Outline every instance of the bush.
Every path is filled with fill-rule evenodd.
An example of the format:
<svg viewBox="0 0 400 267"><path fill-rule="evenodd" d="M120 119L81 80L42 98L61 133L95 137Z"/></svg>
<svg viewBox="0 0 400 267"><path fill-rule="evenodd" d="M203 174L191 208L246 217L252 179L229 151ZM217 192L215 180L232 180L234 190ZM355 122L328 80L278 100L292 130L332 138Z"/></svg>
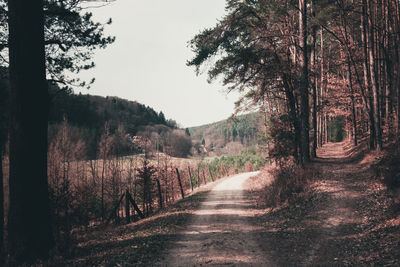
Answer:
<svg viewBox="0 0 400 267"><path fill-rule="evenodd" d="M168 152L171 156L185 158L189 155L190 155L190 151L192 147L192 142L190 137L186 135L186 133L182 130L174 130L169 132L168 132L166 140L167 143L170 148Z"/></svg>
<svg viewBox="0 0 400 267"><path fill-rule="evenodd" d="M295 138L294 133L292 127L293 123L288 115L283 115L277 118L275 117L271 117L270 122L271 148L270 146L269 153L270 157L278 161L285 160L290 157L294 155L295 151L295 144L294 142Z"/></svg>
<svg viewBox="0 0 400 267"><path fill-rule="evenodd" d="M395 145L388 149L385 154L377 165L376 168L378 176L382 179L385 185L391 190L395 190L400 188L400 143Z"/></svg>
<svg viewBox="0 0 400 267"><path fill-rule="evenodd" d="M211 170L221 169L224 165L227 170L234 169L236 173L241 172L252 170L258 170L267 163L266 157L261 154L256 148L249 148L244 150L238 155L233 155L223 156L219 158L215 158L207 163Z"/></svg>
<svg viewBox="0 0 400 267"><path fill-rule="evenodd" d="M306 197L308 192L310 182L315 175L314 170L312 169L304 169L300 166L292 162L288 162L282 164L276 168L271 170L270 173L272 175L273 179L272 183L266 187L265 197L266 205L272 207L276 207L283 204L287 202L290 204L294 203L299 200Z"/></svg>

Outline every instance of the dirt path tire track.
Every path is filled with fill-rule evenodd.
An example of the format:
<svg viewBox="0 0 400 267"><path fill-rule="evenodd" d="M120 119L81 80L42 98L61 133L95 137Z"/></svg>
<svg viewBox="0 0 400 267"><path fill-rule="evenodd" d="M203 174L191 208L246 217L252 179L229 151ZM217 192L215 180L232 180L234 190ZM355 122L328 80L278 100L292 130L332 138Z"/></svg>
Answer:
<svg viewBox="0 0 400 267"><path fill-rule="evenodd" d="M208 195L206 199L201 205L201 207L192 217L189 224L181 231L180 236L176 242L168 249L163 261L159 265L166 266L188 266L211 265L250 265L255 266L268 265L264 253L260 248L253 235L256 231L255 227L249 223L248 217L253 216L252 210L253 202L247 198L243 191L243 184L250 177L257 174L257 172L251 172L237 175L227 178L214 187Z"/></svg>
<svg viewBox="0 0 400 267"><path fill-rule="evenodd" d="M391 240L382 235L385 221L390 216L387 210L390 200L386 195L385 191L367 162L354 160L354 157L348 157L345 143L330 143L321 148L318 154L320 158L316 166L321 170L320 179L313 184L313 191L317 199L312 211L302 221L302 227L315 228L314 237L306 258L302 261L302 265L367 265L394 264L397 252L396 245L390 246ZM383 227L380 231L376 231L379 227ZM392 253L388 252L392 249Z"/></svg>

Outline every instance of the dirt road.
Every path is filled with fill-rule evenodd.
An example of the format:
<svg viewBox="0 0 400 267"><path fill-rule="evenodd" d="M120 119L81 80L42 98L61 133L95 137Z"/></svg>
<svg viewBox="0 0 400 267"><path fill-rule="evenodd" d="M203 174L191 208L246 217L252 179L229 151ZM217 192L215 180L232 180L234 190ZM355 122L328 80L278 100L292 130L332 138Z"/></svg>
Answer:
<svg viewBox="0 0 400 267"><path fill-rule="evenodd" d="M212 265L263 265L267 263L264 254L260 249L253 234L258 230L249 222L249 218L254 216L255 210L251 201L247 200L243 191L243 185L246 180L258 172L253 172L236 175L228 178L220 182L209 194L199 210L195 212L190 222L181 232L178 239L168 250L161 265L166 266L188 266L209 264Z"/></svg>
<svg viewBox="0 0 400 267"><path fill-rule="evenodd" d="M309 193L291 205L284 205L272 209L267 207L264 199L265 191L248 190L252 180L258 182L261 176L246 180L257 173L248 173L226 178L208 185L204 189L181 201L169 209L148 218L127 225L85 233L80 238L74 258L64 265L79 266L200 266L208 265L255 266L400 266L400 201L394 200L376 175L373 166L375 155L364 156L344 143L326 144L318 152L319 158L311 164L320 173L310 180ZM62 264L49 264L55 267Z"/></svg>

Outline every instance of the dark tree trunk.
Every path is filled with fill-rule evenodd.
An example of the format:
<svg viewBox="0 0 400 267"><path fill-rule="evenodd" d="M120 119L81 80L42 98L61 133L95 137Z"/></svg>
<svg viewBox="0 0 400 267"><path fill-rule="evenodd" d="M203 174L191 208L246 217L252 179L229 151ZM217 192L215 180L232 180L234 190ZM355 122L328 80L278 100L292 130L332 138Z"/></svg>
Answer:
<svg viewBox="0 0 400 267"><path fill-rule="evenodd" d="M352 115L352 128L353 142L354 146L357 146L358 144L357 133L357 122L355 105L354 92L354 90L352 82L352 75L351 70L350 59L348 59L347 64L348 71L347 72L347 79L349 84L350 94L351 103Z"/></svg>
<svg viewBox="0 0 400 267"><path fill-rule="evenodd" d="M312 115L313 129L313 142L312 157L315 158L317 157L317 153L316 153L318 145L318 132L317 119L318 121L317 104L318 99L317 92L317 88L316 67L315 69L316 63L316 42L317 26L313 24L312 31L312 37L311 58L312 79L313 103ZM313 8L313 1L311 1L311 8L312 6L311 12L313 17L315 17L315 14Z"/></svg>
<svg viewBox="0 0 400 267"><path fill-rule="evenodd" d="M320 76L320 105L324 99L325 95L326 82L325 75L325 63L324 42L324 38L323 29L321 26L320 33L320 51L321 63ZM324 141L324 121L325 121L323 112L321 112L320 117L320 128L319 141L321 147L325 142Z"/></svg>
<svg viewBox="0 0 400 267"><path fill-rule="evenodd" d="M374 49L375 45L374 38L374 25L372 15L372 2L369 0L367 6L367 17L369 34L368 37L368 58L369 62L370 74L372 93L373 115L374 119L375 137L376 150L380 151L382 148L382 141L381 120L379 100L379 90L377 72L375 65L375 60Z"/></svg>
<svg viewBox="0 0 400 267"><path fill-rule="evenodd" d="M4 180L3 169L4 159L3 157L8 135L8 111L7 113L9 107L8 103L9 99L8 94L8 89L6 85L6 79L2 77L2 73L0 73L0 266L3 262L2 261L4 254L3 255L5 246L4 239L5 226L4 217Z"/></svg>
<svg viewBox="0 0 400 267"><path fill-rule="evenodd" d="M369 73L368 62L368 44L367 46L368 39L368 35L366 17L367 15L366 0L362 1L361 24L361 38L363 49L363 63L364 85L367 95L369 95L367 102L369 107L369 109L367 110L369 118L369 123L370 133L369 138L370 140L369 145L370 149L375 149L376 141L375 136L375 129L374 110L373 112L374 107L372 102L372 98L370 96L371 89L369 77L370 77Z"/></svg>
<svg viewBox="0 0 400 267"><path fill-rule="evenodd" d="M290 116L293 124L294 132L294 157L296 161L300 161L301 159L301 155L299 155L300 139L300 124L297 116L295 98L293 91L288 84L286 76L283 76L282 81L283 79L283 83L285 90L285 94L288 101L288 107Z"/></svg>
<svg viewBox="0 0 400 267"><path fill-rule="evenodd" d="M299 57L300 77L300 94L301 98L300 117L300 123L301 125L300 129L301 159L303 163L310 161L309 132L309 96L308 87L309 83L308 76L308 65L307 42L307 0L299 0L299 43L301 50Z"/></svg>
<svg viewBox="0 0 400 267"><path fill-rule="evenodd" d="M4 244L4 196L4 190L3 171L3 150L1 146L3 144L0 144L0 264L2 264L2 263Z"/></svg>
<svg viewBox="0 0 400 267"><path fill-rule="evenodd" d="M10 179L9 183L10 195L10 206L8 220L8 231L9 251L12 257L18 261L30 261L40 258L47 258L50 250L54 246L48 190L47 171L47 123L49 103L49 98L46 79L44 43L44 26L43 1L9 0L9 64L11 99L10 132Z"/></svg>

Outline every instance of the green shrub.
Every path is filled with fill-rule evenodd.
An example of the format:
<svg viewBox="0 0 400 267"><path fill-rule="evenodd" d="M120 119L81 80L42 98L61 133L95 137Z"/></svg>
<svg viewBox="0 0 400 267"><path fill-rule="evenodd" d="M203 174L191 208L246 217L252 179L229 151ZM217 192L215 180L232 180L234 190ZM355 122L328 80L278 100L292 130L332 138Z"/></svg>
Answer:
<svg viewBox="0 0 400 267"><path fill-rule="evenodd" d="M258 170L267 163L267 158L260 153L255 147L252 147L242 151L239 155L233 155L223 156L219 158L216 158L208 162L207 164L212 171L220 170L223 165L227 169L234 169L236 173L240 172L244 172L248 170L251 164L253 170Z"/></svg>

